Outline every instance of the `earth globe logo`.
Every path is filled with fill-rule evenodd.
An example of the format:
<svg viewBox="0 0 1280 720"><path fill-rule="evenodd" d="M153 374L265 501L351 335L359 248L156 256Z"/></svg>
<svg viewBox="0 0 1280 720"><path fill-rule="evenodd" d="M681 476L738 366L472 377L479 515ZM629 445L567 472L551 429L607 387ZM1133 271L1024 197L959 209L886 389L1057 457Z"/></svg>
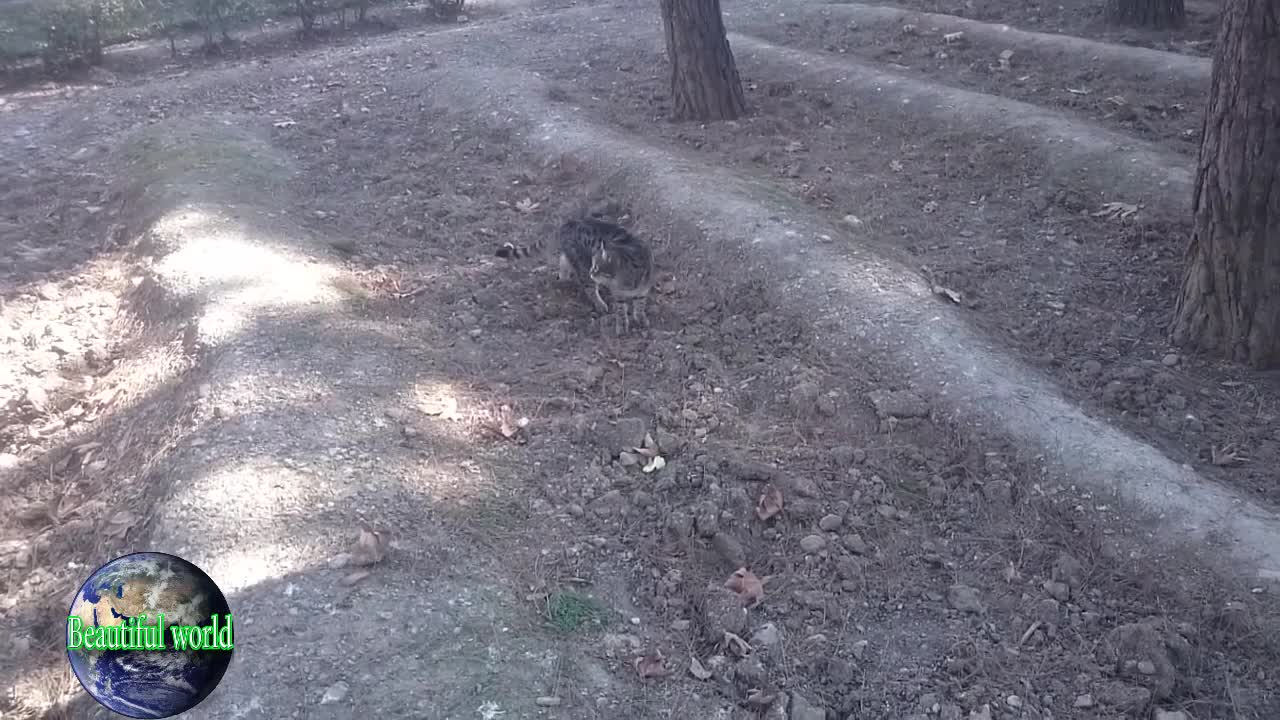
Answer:
<svg viewBox="0 0 1280 720"><path fill-rule="evenodd" d="M195 564L173 555L155 552L141 552L118 557L96 570L78 590L68 614L68 659L83 688L106 709L131 718L166 718L188 711L208 697L219 684L230 663L233 646L232 618L227 600L212 579Z"/></svg>

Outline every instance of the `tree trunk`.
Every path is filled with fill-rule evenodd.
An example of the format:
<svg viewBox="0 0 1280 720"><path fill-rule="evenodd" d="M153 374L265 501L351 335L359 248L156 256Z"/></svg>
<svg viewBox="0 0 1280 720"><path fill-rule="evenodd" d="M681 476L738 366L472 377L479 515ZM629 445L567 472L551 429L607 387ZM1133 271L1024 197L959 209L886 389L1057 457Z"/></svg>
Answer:
<svg viewBox="0 0 1280 720"><path fill-rule="evenodd" d="M1186 267L1170 333L1174 343L1217 354L1262 369L1280 368L1280 14L1277 0L1227 0L1216 46L1209 99L1204 120L1194 196L1194 231L1186 252Z"/></svg>
<svg viewBox="0 0 1280 720"><path fill-rule="evenodd" d="M1169 29L1180 28L1185 25L1185 7L1184 0L1108 0L1107 9L1107 16L1113 23L1155 29Z"/></svg>
<svg viewBox="0 0 1280 720"><path fill-rule="evenodd" d="M719 0L660 0L666 38L667 54L671 69L671 87L674 117L678 120L732 120L745 113L745 100L741 83L723 23Z"/></svg>

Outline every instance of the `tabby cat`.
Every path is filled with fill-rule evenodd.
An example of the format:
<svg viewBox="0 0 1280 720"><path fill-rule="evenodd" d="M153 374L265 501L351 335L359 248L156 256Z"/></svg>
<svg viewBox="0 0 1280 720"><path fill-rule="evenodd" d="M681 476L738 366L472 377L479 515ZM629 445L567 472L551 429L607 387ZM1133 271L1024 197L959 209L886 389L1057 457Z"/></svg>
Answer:
<svg viewBox="0 0 1280 720"><path fill-rule="evenodd" d="M642 328L648 326L645 304L653 284L652 253L646 244L620 225L595 218L570 219L561 225L556 234L559 247L558 272L561 281L591 281L586 297L601 314L609 314L610 308L601 296L601 288L607 289L616 306L621 306L621 317L615 316L615 329L618 334L629 332L633 318ZM495 251L496 256L511 259L528 257L542 250L547 238L541 237L528 247L505 243Z"/></svg>

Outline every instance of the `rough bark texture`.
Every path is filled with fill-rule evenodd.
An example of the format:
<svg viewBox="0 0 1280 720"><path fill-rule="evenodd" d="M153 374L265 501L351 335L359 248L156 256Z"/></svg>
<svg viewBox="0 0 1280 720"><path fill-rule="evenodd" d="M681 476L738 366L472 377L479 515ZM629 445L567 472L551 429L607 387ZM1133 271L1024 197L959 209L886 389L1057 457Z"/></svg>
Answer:
<svg viewBox="0 0 1280 720"><path fill-rule="evenodd" d="M1228 0L1217 42L1209 101L1204 121L1194 198L1195 228L1186 253L1186 268L1171 330L1173 342L1225 356L1260 369L1280 368L1280 0Z"/></svg>
<svg viewBox="0 0 1280 720"><path fill-rule="evenodd" d="M745 110L745 101L741 83L723 23L719 0L660 0L670 66L674 117L680 120L728 120L738 118Z"/></svg>
<svg viewBox="0 0 1280 720"><path fill-rule="evenodd" d="M1108 0L1107 7L1108 18L1114 23L1155 29L1181 28L1185 23L1185 7L1184 0Z"/></svg>

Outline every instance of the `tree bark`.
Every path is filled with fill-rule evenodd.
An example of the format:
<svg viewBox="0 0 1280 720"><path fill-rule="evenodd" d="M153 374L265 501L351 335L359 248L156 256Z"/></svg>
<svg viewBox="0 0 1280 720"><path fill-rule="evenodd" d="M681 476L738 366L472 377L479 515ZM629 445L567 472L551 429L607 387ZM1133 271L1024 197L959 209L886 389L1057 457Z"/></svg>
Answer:
<svg viewBox="0 0 1280 720"><path fill-rule="evenodd" d="M745 111L746 105L741 82L723 23L719 0L660 0L666 38L667 54L671 70L671 86L674 118L678 120L729 120L739 118Z"/></svg>
<svg viewBox="0 0 1280 720"><path fill-rule="evenodd" d="M1227 0L1216 46L1209 99L1204 120L1193 201L1194 231L1186 251L1186 267L1170 333L1174 343L1223 356L1259 369L1280 368L1280 0Z"/></svg>
<svg viewBox="0 0 1280 720"><path fill-rule="evenodd" d="M1107 6L1107 16L1113 23L1154 29L1169 29L1180 28L1185 25L1185 0L1109 0Z"/></svg>

